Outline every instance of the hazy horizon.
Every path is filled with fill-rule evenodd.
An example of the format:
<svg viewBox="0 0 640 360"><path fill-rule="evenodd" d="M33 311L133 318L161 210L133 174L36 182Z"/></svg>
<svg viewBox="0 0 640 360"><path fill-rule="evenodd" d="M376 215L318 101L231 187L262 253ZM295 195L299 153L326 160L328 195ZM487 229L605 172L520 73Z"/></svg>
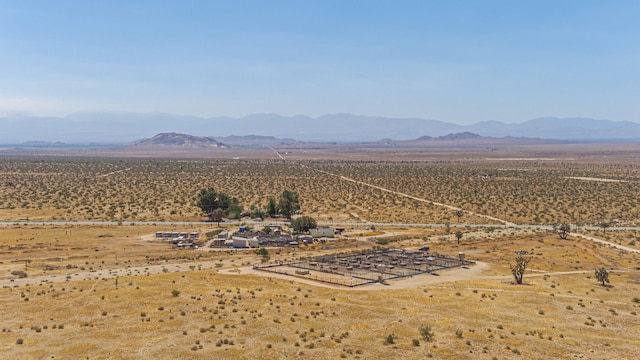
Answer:
<svg viewBox="0 0 640 360"><path fill-rule="evenodd" d="M462 125L491 120L514 124L540 117L583 117L640 123L640 108L636 105L640 86L640 48L633 45L640 26L636 19L640 3L633 1L522 1L516 2L494 1L351 1L242 1L234 2L200 1L181 2L127 1L91 2L76 0L60 2L7 0L0 3L0 69L0 116L23 114L60 117L82 111L106 111L189 115L207 118L223 116L238 118L253 114L273 113L288 116L299 114L311 117L344 113L386 117L432 119Z"/></svg>
<svg viewBox="0 0 640 360"><path fill-rule="evenodd" d="M160 133L178 133L199 136L211 136L215 137L256 135L295 139L300 141L347 142L377 141L382 139L409 140L424 136L434 137L469 132L488 137L520 137L565 140L640 140L640 124L631 122L577 118L539 118L519 123L509 123L486 121L465 125L430 119L374 117L342 113L314 118L302 115L290 117L273 114L254 114L239 118L221 117L205 118L164 113L100 112L83 112L64 117L11 117L2 119L3 130L0 134L0 144L16 144L33 141L59 142L75 144L98 143L123 143L152 137Z"/></svg>
<svg viewBox="0 0 640 360"><path fill-rule="evenodd" d="M315 120L329 116L345 115L361 117L378 118L387 118L397 120L413 119L418 120L430 120L448 123L456 125L472 125L484 122L498 122L506 124L520 124L531 120L552 118L563 119L583 118L600 121L624 122L625 121L636 123L640 123L640 121L632 121L617 119L606 119L578 116L559 117L554 115L541 116L537 116L517 121L502 120L494 119L478 119L474 121L466 123L460 123L443 119L420 117L401 117L385 116L373 114L362 114L342 112L338 113L327 113L316 116L312 116L305 114L285 114L273 112L261 112L249 113L238 116L232 116L223 114L208 116L201 116L193 114L183 113L175 113L160 111L152 111L142 112L123 110L81 110L59 115L42 115L25 112L13 112L5 114L0 114L0 118L14 119L27 118L80 118L84 116L90 117L96 115L118 115L151 116L162 116L166 115L170 116L189 117L203 119L219 119L223 118L240 119L248 118L253 116L270 115L287 118L303 117Z"/></svg>

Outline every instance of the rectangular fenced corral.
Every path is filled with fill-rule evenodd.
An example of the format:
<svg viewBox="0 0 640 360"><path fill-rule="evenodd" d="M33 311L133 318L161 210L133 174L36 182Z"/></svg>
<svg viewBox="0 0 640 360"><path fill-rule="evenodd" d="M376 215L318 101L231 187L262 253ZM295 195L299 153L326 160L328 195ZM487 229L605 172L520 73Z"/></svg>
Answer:
<svg viewBox="0 0 640 360"><path fill-rule="evenodd" d="M254 266L255 269L304 278L312 280L351 287L438 271L451 268L474 264L472 261L436 254L432 254L425 252L400 249L382 249L380 250L367 250L355 253L321 256L302 261L263 266Z"/></svg>

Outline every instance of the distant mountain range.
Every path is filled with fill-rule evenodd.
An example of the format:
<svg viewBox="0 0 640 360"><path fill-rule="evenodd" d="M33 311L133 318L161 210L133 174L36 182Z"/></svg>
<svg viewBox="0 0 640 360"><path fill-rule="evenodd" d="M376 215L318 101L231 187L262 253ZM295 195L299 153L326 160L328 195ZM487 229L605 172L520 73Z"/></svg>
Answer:
<svg viewBox="0 0 640 360"><path fill-rule="evenodd" d="M220 137L206 137L177 133L160 133L148 139L140 140L130 145L119 146L120 149L151 151L166 151L209 150L219 148L244 147L261 147L270 146L278 148L306 148L310 147L317 148L343 147L346 145L352 148L429 147L455 147L518 146L536 144L550 144L564 142L560 140L519 137L485 137L469 132L463 132L436 137L424 136L415 139L403 140L384 139L373 142L343 143L331 142L301 142L290 139L283 139L267 136L257 136L253 135ZM58 144L31 146L25 143L23 147L64 147Z"/></svg>
<svg viewBox="0 0 640 360"><path fill-rule="evenodd" d="M381 139L410 140L422 136L435 137L468 132L484 137L521 137L579 141L617 141L640 140L640 124L624 121L597 120L586 118L540 118L518 123L506 123L495 121L484 121L469 125L459 125L436 120L413 118L392 118L341 114L327 115L314 118L300 115L287 117L274 114L255 114L240 118L219 117L207 118L160 113L92 112L82 112L63 117L43 117L21 116L0 118L0 144L18 144L32 141L43 142L60 142L70 144L88 144L92 143L115 144L128 144L162 133L182 133L205 137L224 143L221 139L237 136L236 141L242 141L246 145L264 143L270 141L283 142L307 141L324 142L373 142ZM255 136L252 140L247 135Z"/></svg>

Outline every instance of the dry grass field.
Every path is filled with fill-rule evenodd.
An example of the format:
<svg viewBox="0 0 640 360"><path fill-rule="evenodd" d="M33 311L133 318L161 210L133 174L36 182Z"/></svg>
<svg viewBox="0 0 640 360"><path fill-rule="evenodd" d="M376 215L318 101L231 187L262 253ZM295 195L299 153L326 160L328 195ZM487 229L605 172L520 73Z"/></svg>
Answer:
<svg viewBox="0 0 640 360"><path fill-rule="evenodd" d="M0 160L0 220L7 223L0 228L0 308L0 351L6 359L69 359L210 358L235 359L331 358L376 359L385 358L486 359L638 359L640 355L640 254L575 236L562 240L552 231L505 226L500 220L526 225L572 222L573 231L622 246L640 250L637 230L575 230L576 225L640 226L640 170L629 152L605 151L610 161L602 161L603 152L554 153L549 149L519 154L515 150L486 160L483 153L470 158L441 154L430 160L416 161L416 152L396 161L367 161L365 156L351 160L305 160L303 150L291 150L292 160L277 160L9 157ZM192 221L202 219L194 198L200 189L210 186L237 197L245 208L264 205L268 196L277 196L285 187L299 192L304 212L322 221L400 223L376 228L376 234L359 225L348 226L344 238L324 244L270 250L270 263L307 259L320 254L355 251L381 246L415 249L426 244L435 252L455 257L461 251L478 264L468 269L449 270L351 289L250 271L262 259L250 250L176 250L151 236L157 231L211 231L219 228L216 224L170 225L162 221ZM531 253L523 285L513 285L509 266L520 249ZM122 225L28 224L35 221L122 221ZM603 267L610 271L610 283L603 286L595 279L594 270ZM449 223L450 227L412 227L401 223ZM451 207L465 210L460 223ZM459 245L453 234L456 230L464 233ZM420 332L430 327L432 339ZM223 224L232 231L240 224ZM382 246L377 235L390 241ZM553 157L560 160L534 160Z"/></svg>
<svg viewBox="0 0 640 360"><path fill-rule="evenodd" d="M3 228L3 245L16 242L6 239L21 236L22 250L3 251L0 301L4 310L0 333L3 355L18 359L87 357L92 358L243 358L276 359L287 357L354 358L418 358L429 357L446 359L597 358L633 359L640 355L640 330L637 325L640 254L633 254L579 239L560 240L555 234L530 230L511 235L510 229L462 241L460 245L431 232L427 243L440 253L453 254L464 250L469 257L490 266L478 275L447 278L447 269L439 276L427 275L353 289L323 286L285 279L245 274L246 268L260 259L249 251L177 251L164 244L143 240L143 235L154 228L141 226L63 227L18 227ZM534 252L523 285L512 285L509 269L515 251L523 249ZM272 262L296 259L338 250L304 248L273 251ZM418 228L390 245L413 248L426 243ZM594 279L593 269L602 266L612 270L608 286L603 287ZM344 242L339 251L375 246L374 242ZM424 324L434 331L433 341L425 341L419 330ZM9 275L9 270L24 270L30 275L23 279ZM34 259L25 270L23 259L27 256ZM238 268L236 275L221 274ZM385 229L399 234L399 228ZM100 237L108 232L112 237Z"/></svg>

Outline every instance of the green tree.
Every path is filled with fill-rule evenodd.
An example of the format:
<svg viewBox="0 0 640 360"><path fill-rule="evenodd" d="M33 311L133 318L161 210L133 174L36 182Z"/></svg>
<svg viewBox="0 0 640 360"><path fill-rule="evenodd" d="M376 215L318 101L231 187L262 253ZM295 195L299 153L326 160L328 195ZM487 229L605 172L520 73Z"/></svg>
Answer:
<svg viewBox="0 0 640 360"><path fill-rule="evenodd" d="M295 230L297 232L306 232L317 227L317 223L316 220L309 216L302 216L298 218L297 218L291 222L291 228Z"/></svg>
<svg viewBox="0 0 640 360"><path fill-rule="evenodd" d="M300 205L298 193L290 190L285 189L282 193L279 199L278 204L278 208L281 214L289 220L291 220L292 215L298 210L300 209Z"/></svg>
<svg viewBox="0 0 640 360"><path fill-rule="evenodd" d="M239 219L242 213L242 206L239 205L238 200L238 199L234 197L235 198L231 198L231 203L229 207L225 212L225 214L227 218L234 219Z"/></svg>
<svg viewBox="0 0 640 360"><path fill-rule="evenodd" d="M214 188L210 187L211 188L204 189L200 191L196 205L202 209L202 211L208 215L211 221L221 221L220 213L216 209L221 209L223 216L237 218L241 212L242 209L237 198L231 197L224 193L217 193ZM214 214L219 220L214 219Z"/></svg>
<svg viewBox="0 0 640 360"><path fill-rule="evenodd" d="M257 208L253 210L252 210L250 214L251 218L259 218L263 219L265 218L267 213L262 209Z"/></svg>
<svg viewBox="0 0 640 360"><path fill-rule="evenodd" d="M596 270L595 271L595 276L598 281L602 282L603 287L605 284L606 283L604 282L609 283L609 274L605 268L601 268Z"/></svg>
<svg viewBox="0 0 640 360"><path fill-rule="evenodd" d="M224 216L224 210L220 208L215 208L209 216L211 221L216 222L219 224L222 220Z"/></svg>
<svg viewBox="0 0 640 360"><path fill-rule="evenodd" d="M263 247L262 247L254 252L256 253L254 254L261 256L261 261L264 262L268 262L270 259L270 255L267 249Z"/></svg>
<svg viewBox="0 0 640 360"><path fill-rule="evenodd" d="M267 214L271 217L273 217L278 213L278 209L276 201L273 197L270 197L268 200L267 204L266 209Z"/></svg>
<svg viewBox="0 0 640 360"><path fill-rule="evenodd" d="M514 277L516 284L522 284L524 274L527 266L531 259L532 258L527 258L523 257L520 253L515 259L517 264L513 265L509 264L510 266L511 271Z"/></svg>
<svg viewBox="0 0 640 360"><path fill-rule="evenodd" d="M219 201L219 195L214 188L210 187L211 188L202 189L198 196L198 200L196 204L203 212L209 216L210 220L212 220L212 214L216 209L221 207Z"/></svg>

